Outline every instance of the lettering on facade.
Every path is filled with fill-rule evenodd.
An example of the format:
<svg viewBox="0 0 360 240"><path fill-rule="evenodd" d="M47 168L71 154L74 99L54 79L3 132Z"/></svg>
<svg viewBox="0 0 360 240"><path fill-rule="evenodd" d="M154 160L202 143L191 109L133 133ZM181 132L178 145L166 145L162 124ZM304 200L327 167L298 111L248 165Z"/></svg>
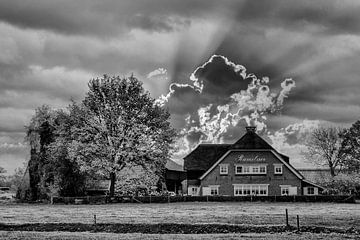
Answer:
<svg viewBox="0 0 360 240"><path fill-rule="evenodd" d="M235 161L238 162L266 162L266 158L262 157L260 157L257 155L253 157L246 157L243 155L239 155L236 159Z"/></svg>

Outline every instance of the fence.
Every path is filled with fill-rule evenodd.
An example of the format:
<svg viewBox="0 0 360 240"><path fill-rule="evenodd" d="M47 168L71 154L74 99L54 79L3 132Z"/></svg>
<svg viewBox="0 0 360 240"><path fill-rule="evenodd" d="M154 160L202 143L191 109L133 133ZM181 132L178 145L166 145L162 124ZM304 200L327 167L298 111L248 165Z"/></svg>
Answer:
<svg viewBox="0 0 360 240"><path fill-rule="evenodd" d="M107 196L96 196L74 197L51 197L51 204L94 204L117 203L159 203L182 202L260 202L325 202L348 203L355 203L355 197L347 195L319 195L315 196L141 196L137 197L131 196L117 196L110 198Z"/></svg>

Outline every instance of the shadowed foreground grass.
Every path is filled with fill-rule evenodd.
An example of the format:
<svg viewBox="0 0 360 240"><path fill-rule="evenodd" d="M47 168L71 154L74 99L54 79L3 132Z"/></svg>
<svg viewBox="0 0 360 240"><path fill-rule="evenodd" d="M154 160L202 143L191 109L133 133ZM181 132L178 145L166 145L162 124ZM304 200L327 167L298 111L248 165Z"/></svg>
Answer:
<svg viewBox="0 0 360 240"><path fill-rule="evenodd" d="M153 240L158 239L162 240L166 239L183 240L187 239L192 240L205 240L220 239L224 240L239 239L266 240L264 239L273 240L304 240L311 239L309 240L326 239L336 240L347 239L356 239L356 236L341 234L337 234L333 233L329 234L323 234L303 233L299 234L295 233L274 233L256 234L252 233L240 234L189 234L185 235L175 234L141 234L137 233L129 234L101 233L77 232L21 232L17 231L13 232L8 232L0 231L0 239L3 240L27 239L32 240L45 240L84 240L107 239L111 240L116 239L126 239L130 240L141 239Z"/></svg>
<svg viewBox="0 0 360 240"><path fill-rule="evenodd" d="M34 224L0 224L0 231L19 231L42 232L54 232L58 231L69 232L92 232L133 233L156 234L210 234L233 233L273 233L294 232L298 229L292 226L272 225L261 226L259 225L244 225L222 224L176 224L172 223L160 224L124 224L120 223L108 224L97 224L63 223L36 223ZM318 233L331 233L346 234L360 236L360 228L353 227L348 229L312 226L304 226L299 228L301 232Z"/></svg>

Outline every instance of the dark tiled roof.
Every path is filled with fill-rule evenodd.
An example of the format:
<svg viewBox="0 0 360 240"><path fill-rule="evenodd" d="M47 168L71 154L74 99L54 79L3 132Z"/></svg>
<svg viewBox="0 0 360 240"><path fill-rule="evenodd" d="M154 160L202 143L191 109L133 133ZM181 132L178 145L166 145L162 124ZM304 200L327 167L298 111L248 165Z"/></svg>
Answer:
<svg viewBox="0 0 360 240"><path fill-rule="evenodd" d="M189 171L190 170L206 170L212 166L223 154L225 154L231 145L232 144L200 144L200 145L184 158L184 169Z"/></svg>
<svg viewBox="0 0 360 240"><path fill-rule="evenodd" d="M172 160L168 159L166 164L165 167L167 170L176 171L184 171L183 166L179 164Z"/></svg>
<svg viewBox="0 0 360 240"><path fill-rule="evenodd" d="M235 143L233 144L231 148L234 149L265 149L274 150L271 146L270 144L269 144L254 132L249 131Z"/></svg>
<svg viewBox="0 0 360 240"><path fill-rule="evenodd" d="M247 131L238 141L233 144L201 144L188 155L184 159L184 169L188 171L191 170L200 170L205 171L209 169L216 161L230 149L255 149L273 150L277 152L274 148L259 136L253 131ZM289 157L279 153L282 158L287 162L289 162Z"/></svg>

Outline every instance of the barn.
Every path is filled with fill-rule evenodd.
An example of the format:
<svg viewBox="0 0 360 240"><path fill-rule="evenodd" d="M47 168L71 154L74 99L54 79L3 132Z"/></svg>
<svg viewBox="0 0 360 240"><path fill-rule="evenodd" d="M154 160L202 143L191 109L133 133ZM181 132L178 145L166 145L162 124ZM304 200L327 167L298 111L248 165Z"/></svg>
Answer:
<svg viewBox="0 0 360 240"><path fill-rule="evenodd" d="M184 169L186 173L186 179L183 183L183 190L186 194L195 196L218 195L239 196L254 195L263 196L286 195L317 195L321 193L322 187L305 179L303 175L292 166L289 161L289 157L280 153L257 134L255 127L246 127L246 132L238 141L233 144L201 144L184 158Z"/></svg>

